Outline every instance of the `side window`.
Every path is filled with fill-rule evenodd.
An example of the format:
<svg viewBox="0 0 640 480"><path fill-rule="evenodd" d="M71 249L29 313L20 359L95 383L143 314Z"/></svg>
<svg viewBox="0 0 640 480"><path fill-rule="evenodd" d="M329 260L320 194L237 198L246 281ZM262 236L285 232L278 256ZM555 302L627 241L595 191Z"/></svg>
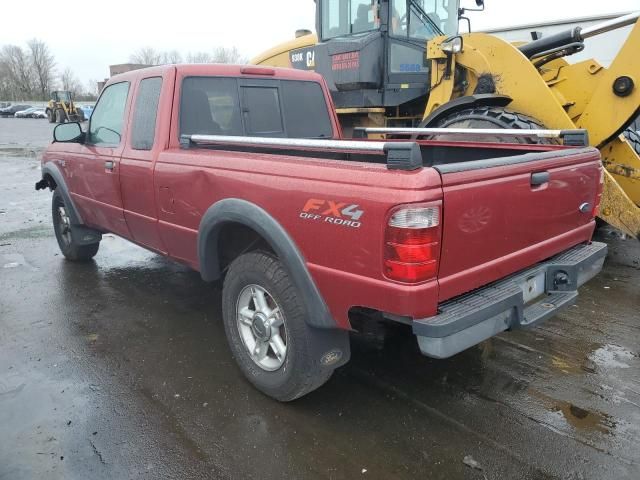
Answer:
<svg viewBox="0 0 640 480"><path fill-rule="evenodd" d="M243 104L243 111L245 123L245 127L247 135L254 135L279 136L284 134L284 128L280 106L278 90L277 86L242 86Z"/></svg>
<svg viewBox="0 0 640 480"><path fill-rule="evenodd" d="M238 95L237 82L235 78L207 77L188 77L183 80L182 85L180 111L180 134L190 135L195 134L223 135L242 136L243 132Z"/></svg>
<svg viewBox="0 0 640 480"><path fill-rule="evenodd" d="M132 148L138 150L151 150L154 144L157 114L158 106L162 84L162 77L145 78L141 81L137 92L131 131L132 136L131 141Z"/></svg>
<svg viewBox="0 0 640 480"><path fill-rule="evenodd" d="M93 112L91 117L87 139L87 143L97 145L119 145L121 138L124 118L124 114L129 88L129 82L121 82L107 87L102 94Z"/></svg>
<svg viewBox="0 0 640 480"><path fill-rule="evenodd" d="M333 137L333 131L326 100L321 86L317 82L303 81L282 81L282 90L287 136L293 138L329 138Z"/></svg>

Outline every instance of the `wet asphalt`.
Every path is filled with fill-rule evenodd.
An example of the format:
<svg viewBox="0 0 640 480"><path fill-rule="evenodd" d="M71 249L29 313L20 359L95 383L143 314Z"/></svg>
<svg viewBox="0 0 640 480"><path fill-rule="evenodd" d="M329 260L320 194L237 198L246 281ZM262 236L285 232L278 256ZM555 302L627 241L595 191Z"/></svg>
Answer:
<svg viewBox="0 0 640 480"><path fill-rule="evenodd" d="M38 154L51 138L51 125L41 120L0 119L0 480L29 479L222 478L245 479L367 479L640 479L640 243L604 230L597 235L611 247L603 273L581 289L578 305L536 329L506 333L444 362L421 357L413 337L403 329L391 333L383 347L354 337L352 360L321 389L291 404L279 404L260 394L243 379L227 348L221 318L219 286L202 283L198 274L111 235L106 235L94 262L78 265L65 261L58 250L51 225L50 194L32 189L39 176Z"/></svg>

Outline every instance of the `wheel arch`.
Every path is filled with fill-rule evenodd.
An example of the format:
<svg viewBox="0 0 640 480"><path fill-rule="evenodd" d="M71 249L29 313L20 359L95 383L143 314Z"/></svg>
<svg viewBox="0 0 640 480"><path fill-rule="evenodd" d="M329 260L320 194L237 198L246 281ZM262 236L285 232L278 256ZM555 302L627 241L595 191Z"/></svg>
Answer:
<svg viewBox="0 0 640 480"><path fill-rule="evenodd" d="M495 107L505 107L512 102L512 98L506 95L492 94L478 94L476 95L464 96L453 100L439 107L420 123L420 127L431 127L435 125L442 119L460 111L476 107L484 107L488 106Z"/></svg>
<svg viewBox="0 0 640 480"><path fill-rule="evenodd" d="M74 203L69 190L64 179L64 177L58 166L50 161L44 164L42 168L42 178L46 185L41 187L44 188L48 187L51 190L58 190L62 196L69 211L69 216L73 225L83 225L84 223L80 214ZM42 185L40 183L36 185L36 189L39 189L38 185Z"/></svg>
<svg viewBox="0 0 640 480"><path fill-rule="evenodd" d="M224 257L219 249L223 240L222 234L231 226L249 229L257 234L260 240L283 262L299 292L307 309L307 323L312 326L322 328L336 328L336 322L332 317L326 304L306 267L305 260L294 242L282 226L267 212L259 206L244 200L231 198L219 201L209 207L201 219L198 234L197 248L199 268L203 280L210 282L221 278L224 270Z"/></svg>

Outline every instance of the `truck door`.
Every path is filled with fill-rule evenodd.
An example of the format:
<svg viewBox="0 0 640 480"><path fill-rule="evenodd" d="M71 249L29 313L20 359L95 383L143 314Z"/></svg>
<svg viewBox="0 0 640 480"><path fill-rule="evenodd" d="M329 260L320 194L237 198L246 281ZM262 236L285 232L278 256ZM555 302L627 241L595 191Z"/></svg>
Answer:
<svg viewBox="0 0 640 480"><path fill-rule="evenodd" d="M109 85L103 91L93 112L84 144L74 162L75 192L80 198L79 204L84 217L90 218L91 222L100 228L128 238L129 233L124 217L119 175L119 166L124 144L124 127L125 113L128 109L129 99L130 83L126 81Z"/></svg>
<svg viewBox="0 0 640 480"><path fill-rule="evenodd" d="M132 106L132 111L128 137L125 141L125 146L120 163L120 177L124 215L128 227L132 237L135 241L152 249L163 252L167 251L161 239L158 228L158 214L156 207L153 172L155 159L159 153L167 147L169 135L169 116L162 117L159 112L170 112L175 72L175 68L166 68L161 72L141 78L137 85Z"/></svg>

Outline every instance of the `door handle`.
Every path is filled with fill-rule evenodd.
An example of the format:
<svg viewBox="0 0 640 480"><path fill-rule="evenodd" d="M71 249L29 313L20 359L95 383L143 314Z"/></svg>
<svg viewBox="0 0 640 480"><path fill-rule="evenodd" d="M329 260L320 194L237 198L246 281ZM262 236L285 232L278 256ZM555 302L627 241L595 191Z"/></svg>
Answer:
<svg viewBox="0 0 640 480"><path fill-rule="evenodd" d="M530 182L531 186L539 186L549 182L549 178L550 178L549 172L545 171L546 172L540 172L532 173L531 176Z"/></svg>
<svg viewBox="0 0 640 480"><path fill-rule="evenodd" d="M113 161L105 161L104 165L106 170L113 171L115 167L115 162Z"/></svg>

